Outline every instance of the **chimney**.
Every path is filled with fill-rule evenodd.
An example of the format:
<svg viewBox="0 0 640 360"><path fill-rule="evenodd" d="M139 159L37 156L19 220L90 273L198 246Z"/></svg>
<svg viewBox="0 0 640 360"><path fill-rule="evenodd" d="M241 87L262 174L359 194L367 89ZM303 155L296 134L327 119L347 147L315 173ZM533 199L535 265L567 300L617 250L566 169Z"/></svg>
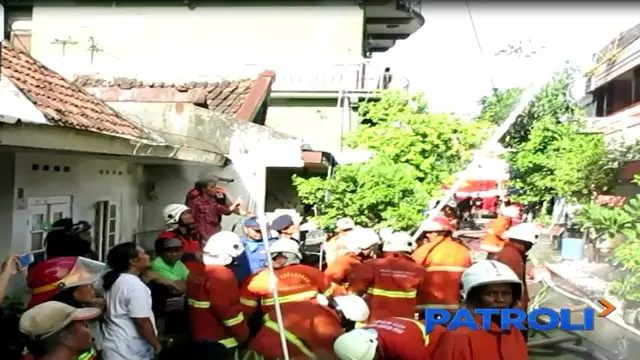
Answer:
<svg viewBox="0 0 640 360"><path fill-rule="evenodd" d="M32 24L32 20L19 20L13 22L11 28L10 41L12 45L21 50L30 54L31 46Z"/></svg>

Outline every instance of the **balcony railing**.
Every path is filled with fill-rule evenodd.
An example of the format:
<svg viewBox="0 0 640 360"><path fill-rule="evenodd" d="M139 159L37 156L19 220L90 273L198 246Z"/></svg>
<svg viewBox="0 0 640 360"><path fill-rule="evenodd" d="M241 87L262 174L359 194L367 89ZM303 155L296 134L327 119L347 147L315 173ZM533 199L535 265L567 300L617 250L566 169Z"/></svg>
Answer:
<svg viewBox="0 0 640 360"><path fill-rule="evenodd" d="M247 65L255 69L256 73L265 69L273 70L277 75L271 91L278 92L338 92L343 91L347 93L352 92L360 93L386 89L409 90L409 79L393 74L393 68L389 76L384 74L384 67L373 65L369 63L319 64L253 64Z"/></svg>

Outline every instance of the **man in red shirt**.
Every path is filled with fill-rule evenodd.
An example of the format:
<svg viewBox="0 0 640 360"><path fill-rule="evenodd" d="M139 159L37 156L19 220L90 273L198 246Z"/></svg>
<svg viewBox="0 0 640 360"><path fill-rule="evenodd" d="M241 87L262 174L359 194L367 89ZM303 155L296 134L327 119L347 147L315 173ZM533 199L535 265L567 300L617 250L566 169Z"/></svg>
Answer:
<svg viewBox="0 0 640 360"><path fill-rule="evenodd" d="M230 204L226 196L218 187L215 179L206 179L196 183L197 196L194 197L195 193L191 190L187 196L187 205L192 211L194 219L194 230L199 234L201 239L207 239L216 233L222 230L221 223L222 215L229 215L235 213L242 215L247 213L241 209L242 200L239 197L234 203ZM220 194L224 195L221 198Z"/></svg>

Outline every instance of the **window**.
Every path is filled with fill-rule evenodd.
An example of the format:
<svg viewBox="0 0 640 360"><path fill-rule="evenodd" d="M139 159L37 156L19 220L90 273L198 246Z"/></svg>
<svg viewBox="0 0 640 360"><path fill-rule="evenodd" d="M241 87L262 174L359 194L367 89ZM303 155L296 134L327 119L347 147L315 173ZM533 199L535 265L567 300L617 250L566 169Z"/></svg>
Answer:
<svg viewBox="0 0 640 360"><path fill-rule="evenodd" d="M107 201L101 201L96 203L96 208L93 244L94 250L98 253L99 259L104 261L109 249L116 245L118 243L119 233L118 222L119 224L119 213L117 204Z"/></svg>
<svg viewBox="0 0 640 360"><path fill-rule="evenodd" d="M38 260L44 259L46 242L46 236L51 227L54 222L63 218L71 216L71 196L54 196L52 197L36 197L27 199L28 209L30 215L28 219L26 230L27 238L27 242L30 250Z"/></svg>

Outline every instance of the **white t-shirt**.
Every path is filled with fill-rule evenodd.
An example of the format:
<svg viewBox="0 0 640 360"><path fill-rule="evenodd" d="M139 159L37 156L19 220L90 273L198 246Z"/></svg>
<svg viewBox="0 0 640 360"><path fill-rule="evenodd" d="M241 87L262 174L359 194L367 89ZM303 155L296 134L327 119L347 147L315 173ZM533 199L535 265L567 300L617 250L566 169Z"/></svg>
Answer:
<svg viewBox="0 0 640 360"><path fill-rule="evenodd" d="M155 358L154 348L139 334L132 318L149 318L157 332L152 306L151 293L148 287L137 276L129 274L121 274L110 290L105 293L106 304L105 321L103 326L102 355L103 360L150 360Z"/></svg>

